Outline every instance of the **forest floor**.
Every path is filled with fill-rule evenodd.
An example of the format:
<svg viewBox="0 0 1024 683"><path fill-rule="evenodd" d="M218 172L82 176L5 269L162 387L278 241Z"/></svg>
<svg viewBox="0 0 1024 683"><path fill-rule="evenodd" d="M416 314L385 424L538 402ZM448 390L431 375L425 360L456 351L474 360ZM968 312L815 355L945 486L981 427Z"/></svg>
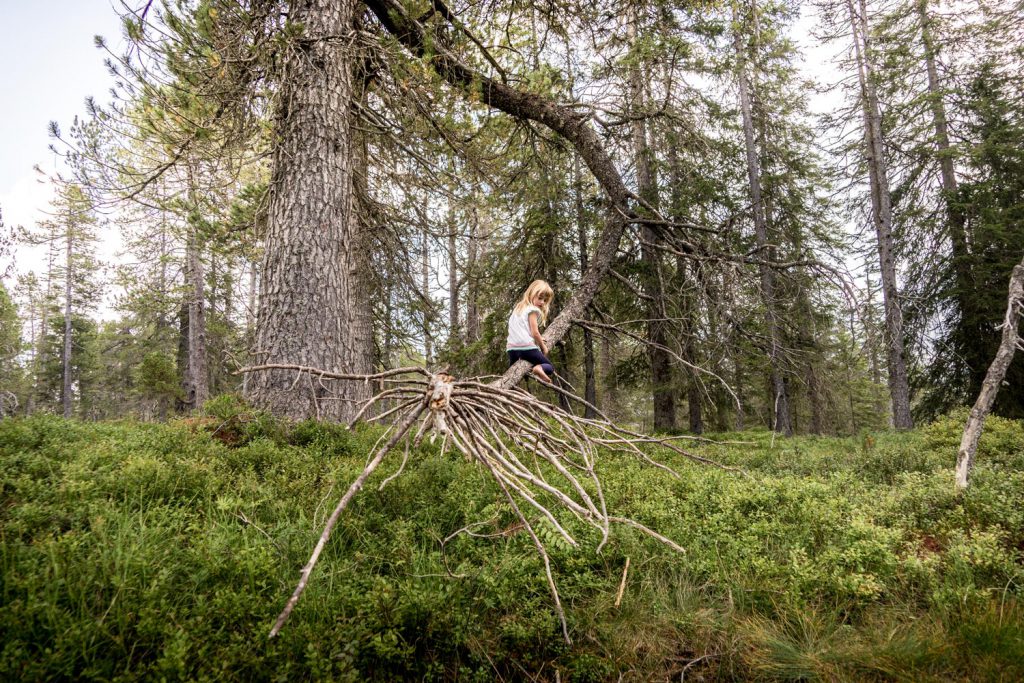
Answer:
<svg viewBox="0 0 1024 683"><path fill-rule="evenodd" d="M765 431L712 436L715 440L748 442L700 446L700 454L744 468L749 477L696 464L664 450L656 455L681 473L679 480L623 454L605 453L599 467L611 513L632 517L681 544L685 555L621 527L598 555L596 533L567 513L560 517L582 544L572 548L541 523L574 644L564 643L536 551L483 469L428 442L412 453L406 471L380 492L377 485L398 468L400 453L381 467L342 518L287 626L273 641L266 638L337 499L363 466L380 430L304 423L289 428L217 398L206 416L164 424L79 422L44 416L0 421L0 680L526 680L549 681L733 680L1024 680L1024 423L991 419L982 438L972 486L963 497L954 494L953 471L962 413L906 434L878 433L851 438L773 438ZM449 535L476 522L471 534Z"/></svg>

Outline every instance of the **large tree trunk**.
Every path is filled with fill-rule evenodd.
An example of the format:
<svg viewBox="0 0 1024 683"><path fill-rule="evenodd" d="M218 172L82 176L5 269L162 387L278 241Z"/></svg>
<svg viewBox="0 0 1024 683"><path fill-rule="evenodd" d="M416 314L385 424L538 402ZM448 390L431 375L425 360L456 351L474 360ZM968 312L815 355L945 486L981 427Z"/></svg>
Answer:
<svg viewBox="0 0 1024 683"><path fill-rule="evenodd" d="M873 221L876 231L884 305L889 382L894 428L902 430L913 428L909 400L909 386L905 358L902 311L900 307L893 251L891 199L884 153L880 104L875 87L865 2L860 0L860 15L851 1L847 1L849 11L862 98L866 158L869 174Z"/></svg>
<svg viewBox="0 0 1024 683"><path fill-rule="evenodd" d="M354 228L345 247L345 256L350 296L345 307L347 335L342 335L343 342L348 344L344 355L346 364L354 373L367 374L375 372L377 351L375 345L373 304L380 296L380 282L373 274L373 228L369 206L359 201L360 197L369 197L368 182L369 149L367 135L357 132L353 141L353 186L356 198L354 202ZM373 386L359 382L359 386L347 387L347 398L351 401L364 401L370 398L374 392ZM356 404L349 403L347 410L352 410ZM365 96L365 89L359 93L361 97Z"/></svg>
<svg viewBox="0 0 1024 683"><path fill-rule="evenodd" d="M762 261L772 261L773 251L768 244L767 223L762 196L760 166L755 141L750 89L745 52L739 33L734 38L737 61L737 71L744 136L747 170L754 222L756 241ZM774 416L772 429L789 437L794 433L790 417L789 398L781 369L782 342L776 302L774 274L771 267L762 262L759 266L761 295L764 303L769 342L769 379L771 390L771 406Z"/></svg>
<svg viewBox="0 0 1024 683"><path fill-rule="evenodd" d="M358 231L353 209L353 143L350 124L350 110L353 93L353 61L344 37L352 31L356 0L308 0L290 4L289 22L303 27L303 35L290 41L289 49L283 53L283 73L279 85L279 106L276 116L277 140L273 155L269 210L256 330L255 359L262 364L298 364L334 372L369 373L372 369L357 350L359 309L368 309L370 302L351 274L358 268ZM353 392L359 391L360 383L342 383L332 387L335 400L321 401L327 392L310 378L297 380L294 371L272 370L256 373L248 392L254 403L280 416L297 419L313 416L329 419L345 419L353 416Z"/></svg>
<svg viewBox="0 0 1024 683"><path fill-rule="evenodd" d="M956 488L961 491L966 488L985 419L990 411L1017 348L1021 346L1021 338L1018 329L1024 303L1024 260L1012 270L1009 286L1008 304L1002 327L1002 339L995 358L989 367L982 385L981 391L970 413L962 438L958 454L956 473Z"/></svg>

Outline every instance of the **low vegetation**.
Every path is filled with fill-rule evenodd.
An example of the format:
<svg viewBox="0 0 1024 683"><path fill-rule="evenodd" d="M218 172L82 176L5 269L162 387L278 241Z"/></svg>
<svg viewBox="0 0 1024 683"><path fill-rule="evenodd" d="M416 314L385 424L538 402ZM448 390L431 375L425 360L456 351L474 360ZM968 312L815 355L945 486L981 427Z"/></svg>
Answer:
<svg viewBox="0 0 1024 683"><path fill-rule="evenodd" d="M696 680L1024 680L1024 423L992 418L986 425L971 490L954 494L953 464L964 416L958 414L906 434L865 433L855 438L774 438L766 432L719 435L700 452L748 471L749 477L691 464L666 451L658 456L681 472L680 480L617 453L605 453L600 469L611 507L669 536L687 549L685 556L619 527L600 555L594 552L598 536L569 516L563 521L584 544L573 550L542 522L574 643L565 645L535 550L485 471L426 442L401 475L380 492L376 486L397 468L399 457L382 467L344 516L285 630L271 641L266 636L337 497L362 467L379 431L307 422L289 428L224 397L208 405L207 416L163 425L131 422L85 423L44 416L0 421L0 680L84 679L331 680ZM630 562L620 603L616 605L627 557Z"/></svg>

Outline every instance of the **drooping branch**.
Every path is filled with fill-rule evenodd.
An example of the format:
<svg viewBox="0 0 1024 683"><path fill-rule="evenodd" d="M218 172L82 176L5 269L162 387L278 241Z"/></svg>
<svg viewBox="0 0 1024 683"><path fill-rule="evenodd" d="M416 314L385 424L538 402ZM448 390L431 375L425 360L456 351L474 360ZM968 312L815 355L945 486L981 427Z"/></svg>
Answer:
<svg viewBox="0 0 1024 683"><path fill-rule="evenodd" d="M958 453L956 473L956 490L961 491L967 488L969 475L973 466L974 458L985 420L992 407L1001 384L1016 350L1022 346L1018 327L1024 308L1024 260L1013 269L1009 284L1008 306L1002 325L1002 339L995 357L988 370L978 397L970 412L964 431Z"/></svg>
<svg viewBox="0 0 1024 683"><path fill-rule="evenodd" d="M590 122L590 116L573 108L560 105L544 96L520 90L482 74L466 64L447 46L445 40L411 15L400 0L364 0L364 4L374 13L386 31L396 38L413 55L425 61L449 84L465 94L479 99L485 104L515 117L543 124L567 140L573 146L607 195L605 222L592 259L573 295L543 334L545 341L550 347L568 332L573 320L581 317L596 294L611 265L627 223L634 215L629 206L631 195L613 161ZM522 360L509 369L498 382L499 386L506 389L516 385L528 371L530 365ZM448 14L442 3L434 3L434 9L442 18Z"/></svg>

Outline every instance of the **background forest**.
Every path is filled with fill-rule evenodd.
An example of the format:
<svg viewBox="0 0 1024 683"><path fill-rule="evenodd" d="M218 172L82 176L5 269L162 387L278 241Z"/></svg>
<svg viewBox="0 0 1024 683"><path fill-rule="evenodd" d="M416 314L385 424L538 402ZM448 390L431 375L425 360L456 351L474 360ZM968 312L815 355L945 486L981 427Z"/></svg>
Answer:
<svg viewBox="0 0 1024 683"><path fill-rule="evenodd" d="M1021 69L1023 15L1015 3L864 2L422 4L409 10L478 73L566 105L591 124L638 206L593 300L552 352L565 381L615 420L650 430L700 432L768 426L782 433L848 434L889 425L902 429L974 400L999 340L1008 276L1024 249L1024 130ZM212 2L121 5L129 48L105 55L118 83L114 102L93 101L68 130L52 125L55 146L69 163L48 221L15 232L23 244L44 245L45 266L4 283L2 378L7 413L53 412L93 420L125 416L156 419L191 410L225 391L256 395L234 371L263 357L258 331L266 251L275 183L272 173L291 99L302 89L292 63L314 27L283 4ZM544 278L556 288L553 318L574 292L596 244L609 202L575 148L534 120L505 115L460 92L389 37L369 8L353 9L344 49L351 99L339 114L348 118L351 229L343 239L346 278L339 288L349 351L326 368L384 369L422 363L466 377L503 371L506 312L530 280ZM1024 360L1015 360L994 409L1006 417L1024 417ZM803 79L796 39L837 55L818 83ZM98 262L96 241L119 230L125 250L113 264ZM306 207L336 201L308 186L291 199ZM813 36L793 34L800 13L815 19ZM298 322L313 336L328 320ZM298 122L311 138L323 122ZM810 97L831 107L811 112Z"/></svg>

